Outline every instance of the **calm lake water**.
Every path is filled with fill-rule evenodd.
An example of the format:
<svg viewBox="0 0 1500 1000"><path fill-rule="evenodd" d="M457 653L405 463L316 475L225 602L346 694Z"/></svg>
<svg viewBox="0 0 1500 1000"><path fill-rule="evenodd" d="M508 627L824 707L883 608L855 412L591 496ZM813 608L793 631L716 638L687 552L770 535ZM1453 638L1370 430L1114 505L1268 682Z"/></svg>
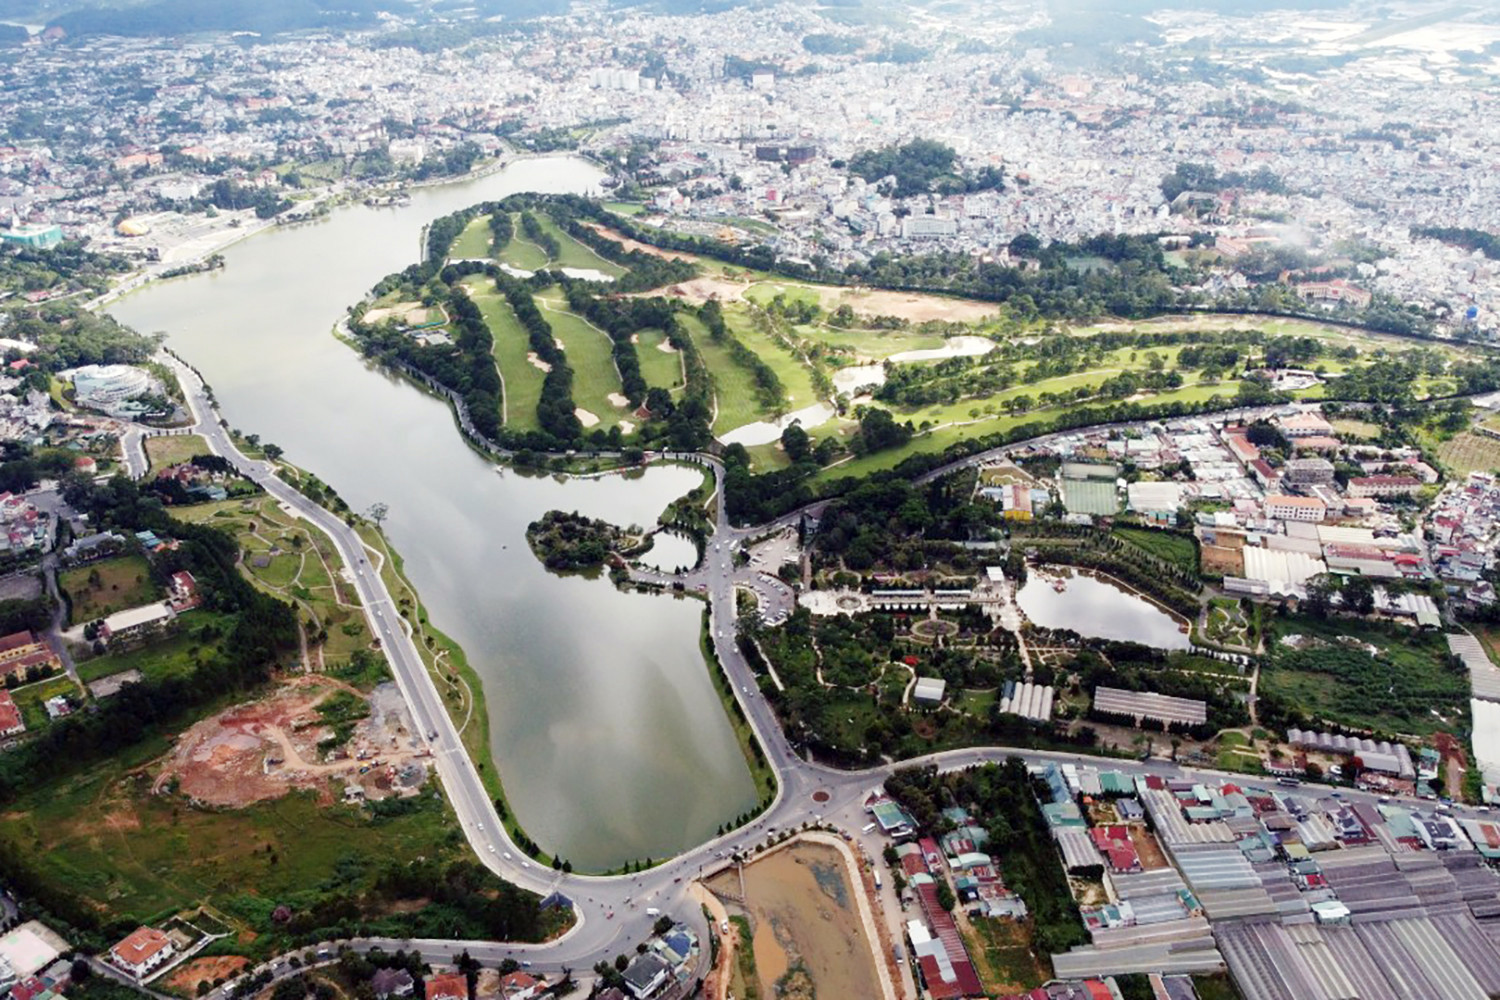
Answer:
<svg viewBox="0 0 1500 1000"><path fill-rule="evenodd" d="M697 545L691 538L674 532L664 531L655 534L652 539L652 547L637 559L642 565L666 572L686 571L696 566L699 556Z"/></svg>
<svg viewBox="0 0 1500 1000"><path fill-rule="evenodd" d="M1026 583L1017 593L1017 603L1030 621L1044 628L1070 629L1084 636L1140 643L1163 649L1188 649L1189 635L1182 631L1177 620L1156 606L1109 580L1083 575L1064 567L1036 567L1030 572ZM1054 589L1053 580L1062 579L1064 590Z"/></svg>
<svg viewBox="0 0 1500 1000"><path fill-rule="evenodd" d="M382 501L391 509L384 526L436 625L459 641L483 681L490 717L492 749L514 811L536 842L582 869L603 869L634 858L667 856L712 836L717 826L754 804L754 786L698 648L701 602L619 593L607 581L549 575L533 556L523 538L526 524L554 507L622 523L652 524L667 504L702 481L700 471L663 467L632 478L560 481L501 472L463 445L447 407L409 385L375 371L330 334L334 324L376 281L416 260L421 226L453 210L520 191L585 192L598 184L599 171L577 158L529 160L474 182L421 189L404 208L345 207L324 222L272 230L229 248L225 270L153 285L111 306L114 316L144 332L165 331L170 345L204 374L231 425L283 446L288 460L314 471L358 511Z"/></svg>

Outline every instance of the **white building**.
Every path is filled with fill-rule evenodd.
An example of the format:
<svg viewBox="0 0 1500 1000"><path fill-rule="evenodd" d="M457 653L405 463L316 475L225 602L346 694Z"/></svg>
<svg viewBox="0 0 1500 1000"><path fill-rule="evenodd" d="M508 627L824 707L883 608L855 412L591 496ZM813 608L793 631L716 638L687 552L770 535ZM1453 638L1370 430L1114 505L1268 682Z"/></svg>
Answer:
<svg viewBox="0 0 1500 1000"><path fill-rule="evenodd" d="M164 964L175 952L175 946L166 934L154 928L142 926L111 948L110 957L114 964L139 980Z"/></svg>
<svg viewBox="0 0 1500 1000"><path fill-rule="evenodd" d="M71 379L74 387L74 399L80 405L114 415L120 415L141 409L131 405L131 401L143 395L161 392L159 383L145 370L127 365L114 364L83 366L61 374Z"/></svg>
<svg viewBox="0 0 1500 1000"><path fill-rule="evenodd" d="M1326 513L1326 506L1322 501L1314 497L1308 497L1281 495L1266 496L1265 506L1268 516L1274 519L1313 522L1322 522Z"/></svg>

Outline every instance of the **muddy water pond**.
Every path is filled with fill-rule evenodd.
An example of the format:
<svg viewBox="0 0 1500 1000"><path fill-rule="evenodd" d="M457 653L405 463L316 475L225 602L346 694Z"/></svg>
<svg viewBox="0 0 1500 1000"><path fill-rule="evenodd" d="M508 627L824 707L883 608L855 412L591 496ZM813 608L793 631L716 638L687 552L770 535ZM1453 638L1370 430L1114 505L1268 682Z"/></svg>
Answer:
<svg viewBox="0 0 1500 1000"><path fill-rule="evenodd" d="M863 924L854 892L863 891L852 883L843 858L835 847L803 843L774 853L744 868L745 898L753 930L753 949L762 997L805 995L809 982L817 997L878 999L881 995L871 944ZM733 879L730 891L738 894L738 879Z"/></svg>

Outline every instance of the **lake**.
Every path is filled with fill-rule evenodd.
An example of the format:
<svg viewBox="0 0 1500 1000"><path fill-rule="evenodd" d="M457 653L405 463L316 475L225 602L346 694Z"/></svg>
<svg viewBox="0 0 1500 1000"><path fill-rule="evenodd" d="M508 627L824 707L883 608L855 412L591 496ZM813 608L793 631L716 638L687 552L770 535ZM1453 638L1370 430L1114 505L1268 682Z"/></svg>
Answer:
<svg viewBox="0 0 1500 1000"><path fill-rule="evenodd" d="M1190 647L1189 637L1176 618L1111 579L1085 575L1068 567L1041 566L1030 568L1027 581L1016 594L1017 604L1033 624L1052 629L1070 629L1084 636L1121 641L1130 641L1168 650L1184 650ZM1061 580L1064 590L1054 588L1055 580Z"/></svg>
<svg viewBox="0 0 1500 1000"><path fill-rule="evenodd" d="M563 157L521 161L479 180L413 190L410 205L394 208L346 207L320 223L271 229L227 249L225 270L150 285L110 306L112 315L144 332L165 331L169 345L205 375L229 424L284 447L287 459L318 474L357 511L381 501L390 506L384 528L436 625L460 643L483 682L490 719L492 750L515 814L538 845L586 871L649 856L660 859L711 837L719 825L755 804L755 787L698 649L701 602L618 592L607 581L548 574L528 549L524 527L552 507L620 523L652 525L666 505L702 482L702 470L668 466L627 477L567 481L500 470L465 446L445 405L375 368L331 335L334 324L378 279L415 261L421 226L450 211L520 191L588 192L602 174L583 159Z"/></svg>

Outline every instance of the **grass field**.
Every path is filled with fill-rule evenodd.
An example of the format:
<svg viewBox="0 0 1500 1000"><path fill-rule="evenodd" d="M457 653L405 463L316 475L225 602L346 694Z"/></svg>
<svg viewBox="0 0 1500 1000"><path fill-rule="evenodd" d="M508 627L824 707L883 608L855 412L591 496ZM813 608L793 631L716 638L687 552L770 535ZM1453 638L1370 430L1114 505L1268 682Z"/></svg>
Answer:
<svg viewBox="0 0 1500 1000"><path fill-rule="evenodd" d="M1198 557L1197 548L1192 539L1160 530L1116 526L1112 533L1127 543L1188 572L1196 573L1198 569Z"/></svg>
<svg viewBox="0 0 1500 1000"><path fill-rule="evenodd" d="M185 508L174 513L182 519L211 524L234 533L239 548L250 556L240 564L241 573L260 589L296 605L300 618L328 631L321 651L322 662L329 666L345 661L355 650L368 646L370 636L351 585L335 582L343 563L325 535L308 529L304 522L288 517L271 497L261 496L246 501L234 500ZM267 567L256 566L257 557L270 557ZM274 547L281 554L269 556Z"/></svg>
<svg viewBox="0 0 1500 1000"><path fill-rule="evenodd" d="M789 409L796 410L813 404L818 400L809 369L797 356L773 340L769 334L762 331L748 308L739 304L731 304L725 311L725 319L733 335L774 370L786 391Z"/></svg>
<svg viewBox="0 0 1500 1000"><path fill-rule="evenodd" d="M670 353L659 350L660 346L668 342L664 330L648 329L640 332L636 346L643 376L649 386L670 389L676 389L684 385L681 354L674 351Z"/></svg>
<svg viewBox="0 0 1500 1000"><path fill-rule="evenodd" d="M58 676L12 689L12 697L20 711L28 732L35 732L47 726L51 721L44 707L46 701L59 695L81 696L82 692L77 684L66 676Z"/></svg>
<svg viewBox="0 0 1500 1000"><path fill-rule="evenodd" d="M714 392L717 409L713 429L715 433L721 433L754 421L765 415L757 397L753 377L748 370L733 360L726 348L713 342L706 329L695 315L685 314L680 318L695 343L714 382Z"/></svg>
<svg viewBox="0 0 1500 1000"><path fill-rule="evenodd" d="M450 259L489 258L492 254L493 237L489 225L489 216L482 215L472 220L455 241L449 253Z"/></svg>
<svg viewBox="0 0 1500 1000"><path fill-rule="evenodd" d="M1376 439L1380 433L1380 426L1372 422L1350 418L1338 418L1330 421L1336 433L1348 435L1359 439L1370 440Z"/></svg>
<svg viewBox="0 0 1500 1000"><path fill-rule="evenodd" d="M1440 729L1468 726L1468 674L1449 668L1446 642L1442 636L1393 624L1379 625L1338 619L1320 620L1301 615L1276 619L1266 638L1272 662L1261 674L1259 691L1301 708L1306 714L1355 729L1392 734L1426 735ZM1293 634L1310 638L1320 644L1295 652L1280 640Z"/></svg>
<svg viewBox="0 0 1500 1000"><path fill-rule="evenodd" d="M539 211L536 216L542 229L552 235L558 242L559 252L552 262L554 266L572 268L593 269L615 277L625 274L625 269L601 256L560 229L551 217Z"/></svg>
<svg viewBox="0 0 1500 1000"><path fill-rule="evenodd" d="M41 788L0 817L0 837L25 847L37 870L53 885L123 919L153 923L178 910L206 903L235 918L260 922L276 903L315 899L331 877L351 888L370 882L383 859L449 855L452 850L451 827L437 802L406 815L374 820L345 805L318 806L312 793L295 793L278 800L239 810L190 809L177 797L151 794L149 771L111 761L72 779ZM158 740L147 749L164 750Z"/></svg>
<svg viewBox="0 0 1500 1000"><path fill-rule="evenodd" d="M560 295L554 292L536 296L537 305L564 347L564 352L574 373L572 394L577 406L595 415L599 420L597 427L606 429L617 424L628 412L610 401L609 395L619 395L622 387L612 356L612 342L606 334L590 325L585 319L569 311Z"/></svg>
<svg viewBox="0 0 1500 1000"><path fill-rule="evenodd" d="M137 649L111 653L80 663L78 669L80 677L86 684L107 676L133 669L139 669L146 680L157 680L172 676L183 677L190 675L199 664L212 658L216 651L216 641L233 627L234 617L201 609L184 613L177 621L178 632L162 641ZM203 637L206 628L213 638Z"/></svg>
<svg viewBox="0 0 1500 1000"><path fill-rule="evenodd" d="M1052 978L1050 962L1035 952L1028 927L1022 923L984 918L968 920L973 932L964 935L983 985L990 993L1015 994L1033 989Z"/></svg>
<svg viewBox="0 0 1500 1000"><path fill-rule="evenodd" d="M1465 431L1439 443L1436 449L1438 457L1444 466L1458 475L1466 475L1474 470L1487 472L1500 470L1500 441L1477 433Z"/></svg>
<svg viewBox="0 0 1500 1000"><path fill-rule="evenodd" d="M493 353L504 384L503 416L507 426L519 431L538 429L537 408L546 374L528 360L529 340L509 304L484 275L472 275L461 281L481 311L494 340Z"/></svg>
<svg viewBox="0 0 1500 1000"><path fill-rule="evenodd" d="M118 611L143 605L161 596L150 577L150 566L143 555L126 555L67 570L59 574L59 585L72 602L71 624L80 624L104 617Z"/></svg>
<svg viewBox="0 0 1500 1000"><path fill-rule="evenodd" d="M513 227L513 237L504 247L500 248L498 256L502 262L519 269L533 271L545 268L549 262L549 257L542 248L526 239L522 232L519 212L511 215Z"/></svg>
<svg viewBox="0 0 1500 1000"><path fill-rule="evenodd" d="M195 456L209 454L210 451L204 438L199 435L169 435L145 438L144 445L151 470L157 470L186 462Z"/></svg>

